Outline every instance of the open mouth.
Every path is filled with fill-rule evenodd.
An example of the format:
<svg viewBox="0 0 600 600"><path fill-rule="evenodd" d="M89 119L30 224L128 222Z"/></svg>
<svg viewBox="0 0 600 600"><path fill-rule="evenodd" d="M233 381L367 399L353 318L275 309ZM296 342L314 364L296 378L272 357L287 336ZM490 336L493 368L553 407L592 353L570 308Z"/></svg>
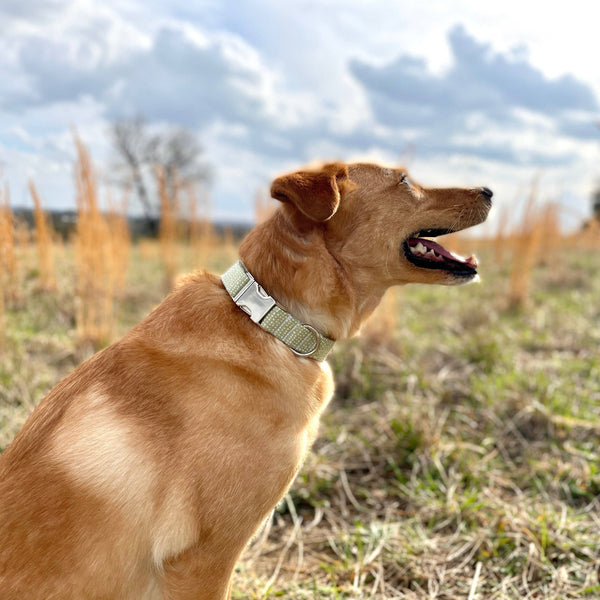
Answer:
<svg viewBox="0 0 600 600"><path fill-rule="evenodd" d="M472 277L477 275L477 259L473 256L465 258L448 250L430 238L448 234L454 231L446 229L428 229L416 232L403 242L403 249L407 260L416 266L421 268L434 269L446 271L460 277Z"/></svg>

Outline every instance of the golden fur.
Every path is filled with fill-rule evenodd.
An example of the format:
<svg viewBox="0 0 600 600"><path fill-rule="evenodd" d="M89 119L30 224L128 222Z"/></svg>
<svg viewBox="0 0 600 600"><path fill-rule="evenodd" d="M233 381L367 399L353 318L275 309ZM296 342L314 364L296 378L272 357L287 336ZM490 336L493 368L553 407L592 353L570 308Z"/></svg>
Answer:
<svg viewBox="0 0 600 600"><path fill-rule="evenodd" d="M334 390L328 364L300 358L236 307L216 275L197 274L190 277L123 338L83 363L46 396L0 459L0 597L4 599L47 600L115 599L224 600L230 595L232 569L248 541L289 488L316 435L319 418ZM294 315L337 341L355 335L389 286L411 282L458 284L461 279L444 271L418 268L405 259L399 244L417 230L432 227L462 229L484 220L490 205L479 189L427 189L403 184L400 171L369 164L333 163L283 176L274 181L271 194L283 203L273 217L250 233L240 247L241 258L263 287Z"/></svg>

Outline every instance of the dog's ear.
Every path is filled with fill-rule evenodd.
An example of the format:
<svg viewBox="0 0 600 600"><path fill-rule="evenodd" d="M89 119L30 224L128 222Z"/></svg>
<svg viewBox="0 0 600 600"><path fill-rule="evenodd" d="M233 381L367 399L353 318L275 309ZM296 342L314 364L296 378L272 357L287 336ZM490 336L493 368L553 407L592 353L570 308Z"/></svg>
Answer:
<svg viewBox="0 0 600 600"><path fill-rule="evenodd" d="M274 180L271 186L271 197L284 202L292 203L300 212L313 221L324 222L331 218L337 210L342 196L345 192L355 187L348 177L348 169L344 163L338 162L327 164L317 170L304 170L281 176Z"/></svg>

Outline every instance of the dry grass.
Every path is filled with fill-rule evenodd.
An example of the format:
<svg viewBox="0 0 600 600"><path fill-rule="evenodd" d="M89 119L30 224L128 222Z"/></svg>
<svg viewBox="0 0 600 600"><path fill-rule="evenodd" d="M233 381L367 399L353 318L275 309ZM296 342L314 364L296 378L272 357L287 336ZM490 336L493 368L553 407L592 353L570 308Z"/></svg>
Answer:
<svg viewBox="0 0 600 600"><path fill-rule="evenodd" d="M110 341L114 325L114 299L116 283L119 277L119 270L115 271L115 262L112 254L111 233L106 219L99 209L97 180L89 154L80 139L76 137L75 141L77 149L78 158L75 170L75 176L77 192L77 226L75 238L77 278L77 304L76 318L78 338L83 342L89 342L96 346Z"/></svg>
<svg viewBox="0 0 600 600"><path fill-rule="evenodd" d="M53 231L52 226L43 210L41 199L33 182L31 179L29 182L29 190L34 203L35 237L38 260L40 280L41 288L46 291L54 289L56 285L53 252Z"/></svg>
<svg viewBox="0 0 600 600"><path fill-rule="evenodd" d="M106 216L109 234L109 243L110 249L109 254L110 264L108 269L114 284L114 291L116 296L122 296L125 292L129 261L131 250L131 237L128 225L127 216L127 207L128 205L127 194L122 199L120 203L115 203L109 200L109 211Z"/></svg>
<svg viewBox="0 0 600 600"><path fill-rule="evenodd" d="M543 221L540 217L538 206L537 187L537 182L533 182L526 204L521 224L512 237L513 253L510 280L509 305L513 307L524 307L528 300L530 282L532 269L535 263L543 230Z"/></svg>
<svg viewBox="0 0 600 600"><path fill-rule="evenodd" d="M508 244L507 244L510 215L510 211L508 206L504 206L499 210L499 214L497 220L497 226L495 235L493 240L494 254L494 259L497 264L502 264L505 259L505 254Z"/></svg>
<svg viewBox="0 0 600 600"><path fill-rule="evenodd" d="M30 247L32 237L30 229L26 222L17 220L15 219L14 223L14 227L16 243L16 247L23 249ZM17 264L16 272L18 277L19 270Z"/></svg>
<svg viewBox="0 0 600 600"><path fill-rule="evenodd" d="M0 287L2 287L6 296L12 296L16 295L16 286L18 282L16 253L15 250L15 222L13 214L10 207L8 187L4 187L4 193L0 188Z"/></svg>
<svg viewBox="0 0 600 600"><path fill-rule="evenodd" d="M204 266L208 263L211 250L217 243L216 235L211 220L211 208L210 197L207 190L201 189L199 194L196 187L190 185L187 187L188 205L189 237L189 246L191 251L193 268L198 268Z"/></svg>
<svg viewBox="0 0 600 600"><path fill-rule="evenodd" d="M161 256L164 264L166 276L165 283L165 290L171 290L175 282L178 269L178 265L176 249L177 235L177 219L179 211L178 198L178 189L176 184L172 190L168 188L166 173L163 167L157 165L155 171L160 202L160 227L159 236Z"/></svg>
<svg viewBox="0 0 600 600"><path fill-rule="evenodd" d="M17 266L16 262L15 247L14 218L9 203L9 199L8 188L5 188L4 195L0 189L0 353L4 346L5 317L6 303L9 295L15 295L16 274Z"/></svg>

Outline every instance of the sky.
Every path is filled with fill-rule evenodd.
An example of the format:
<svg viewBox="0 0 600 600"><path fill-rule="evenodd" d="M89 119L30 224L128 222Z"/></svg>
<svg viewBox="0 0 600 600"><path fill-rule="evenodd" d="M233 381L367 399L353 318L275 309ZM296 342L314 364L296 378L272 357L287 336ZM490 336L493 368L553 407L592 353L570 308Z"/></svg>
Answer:
<svg viewBox="0 0 600 600"><path fill-rule="evenodd" d="M496 203L516 215L535 178L539 182L540 198L560 203L566 227L573 227L590 213L590 193L600 185L600 76L598 67L597 18L589 0L571 0L567 5L521 0L487 3L463 0L286 0L162 0L4 0L0 1L0 176L10 184L12 205L31 206L26 180L33 178L48 208L74 208L73 160L73 127L87 145L102 177L108 176L114 156L108 132L111 121L140 115L155 126L182 126L196 133L213 174L210 192L213 218L240 222L253 220L255 194L278 174L316 160L367 160L406 165L417 181L430 186L487 186L494 190ZM493 228L496 210L487 227Z"/></svg>

